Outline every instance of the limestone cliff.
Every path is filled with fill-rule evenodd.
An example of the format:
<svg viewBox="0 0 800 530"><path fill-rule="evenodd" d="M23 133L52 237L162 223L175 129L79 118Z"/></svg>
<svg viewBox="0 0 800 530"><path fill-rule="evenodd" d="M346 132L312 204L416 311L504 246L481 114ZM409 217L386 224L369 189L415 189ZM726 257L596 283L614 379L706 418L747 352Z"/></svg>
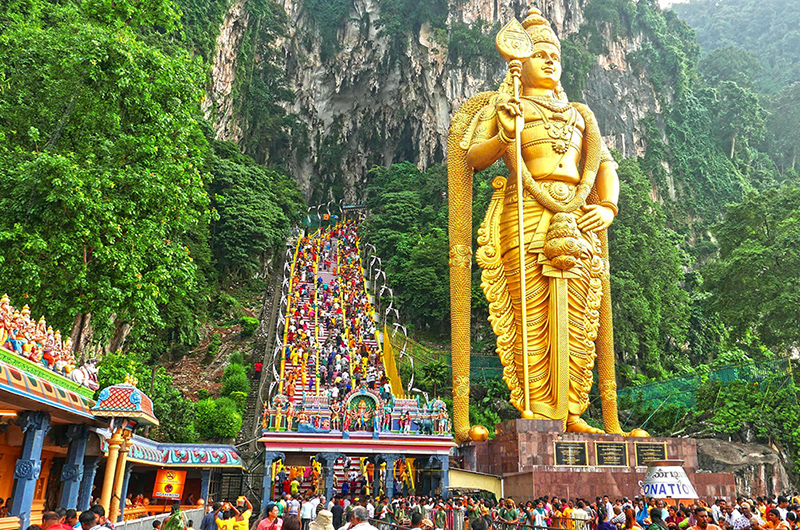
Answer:
<svg viewBox="0 0 800 530"><path fill-rule="evenodd" d="M713 472L729 472L734 474L737 496L751 497L757 495L763 495L774 496L793 489L789 475L783 463L791 460L774 448L759 444L751 443L746 444L713 439L697 439L697 445L699 466L701 470Z"/></svg>
<svg viewBox="0 0 800 530"><path fill-rule="evenodd" d="M304 0L280 0L289 18L289 36L279 42L290 86L297 97L289 108L308 129L308 151L290 158L288 166L312 201L328 200L322 190L344 195L349 202L357 200L368 169L374 165L412 159L421 168L444 161L447 131L451 115L464 100L479 92L496 88L506 69L493 52L486 60L451 60L447 40L425 23L400 46L382 31L380 0L353 0L348 18L336 30L337 50L323 59L323 41ZM640 153L644 146L639 123L642 117L658 111L655 94L646 77L630 68L630 55L641 48L641 39L608 36L604 46L607 51L598 56L585 82L582 99L594 109L608 144L629 156ZM530 5L522 0L449 0L447 24L505 23L512 17L523 18ZM240 141L240 132L226 102L233 70L215 63L212 85L217 137ZM562 38L577 33L583 21L584 0L556 0L547 4L544 13ZM247 21L236 11L242 0L234 3L222 29L217 57L223 64L236 36L235 25Z"/></svg>

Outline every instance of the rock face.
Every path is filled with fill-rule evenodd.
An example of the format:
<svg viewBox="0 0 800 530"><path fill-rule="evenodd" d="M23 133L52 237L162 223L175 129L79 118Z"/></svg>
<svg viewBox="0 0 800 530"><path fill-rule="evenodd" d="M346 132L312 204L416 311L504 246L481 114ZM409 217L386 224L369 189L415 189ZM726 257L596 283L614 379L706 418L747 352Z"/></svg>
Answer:
<svg viewBox="0 0 800 530"><path fill-rule="evenodd" d="M245 7L245 0L234 0L226 15L217 38L217 46L214 54L210 85L205 99L202 106L207 118L213 122L217 139L232 141L238 143L242 140L243 131L234 112L234 104L232 91L234 85L240 44L249 22L249 17Z"/></svg>
<svg viewBox="0 0 800 530"><path fill-rule="evenodd" d="M761 495L774 496L794 489L790 482L790 478L783 464L784 460L779 452L765 445L736 443L715 439L697 439L697 445L699 466L701 470L713 472L729 472L734 474L737 492L737 496L753 497Z"/></svg>
<svg viewBox="0 0 800 530"><path fill-rule="evenodd" d="M321 197L322 182L328 189L340 189L348 202L357 201L369 167L412 159L421 169L445 161L446 137L451 116L465 100L481 91L496 89L505 72L505 65L495 56L462 64L449 58L446 44L425 23L416 34L407 36L405 46L398 46L380 29L380 0L354 0L349 15L337 32L338 50L323 60L323 42L301 0L280 0L290 20L290 36L281 42L290 87L297 96L290 108L308 128L309 151L289 161L290 168L311 200L325 201L334 197ZM642 46L640 41L609 38L606 53L600 55L588 76L582 99L594 109L608 144L628 156L641 153L644 147L639 120L650 113L658 111L655 95L646 78L630 69L628 57ZM223 26L213 73L213 89L209 99L213 103L218 139L241 140L241 130L236 126L228 96L232 82L232 54L241 24L246 24L240 0L234 3ZM532 4L519 0L449 0L448 27L458 22L473 24L480 21L503 24L515 16L522 21ZM576 33L582 23L585 0L553 0L543 11L561 38Z"/></svg>

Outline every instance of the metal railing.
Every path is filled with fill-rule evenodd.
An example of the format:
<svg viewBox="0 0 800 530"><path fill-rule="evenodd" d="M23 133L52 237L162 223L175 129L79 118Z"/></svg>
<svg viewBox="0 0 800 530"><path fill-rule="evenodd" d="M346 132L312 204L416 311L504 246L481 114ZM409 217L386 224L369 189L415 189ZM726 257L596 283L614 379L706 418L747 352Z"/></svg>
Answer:
<svg viewBox="0 0 800 530"><path fill-rule="evenodd" d="M153 520L164 520L169 517L169 513L164 513L156 515L116 523L116 530L153 530ZM189 510L183 511L187 521L193 520L195 527L199 528L200 523L205 515L203 507Z"/></svg>

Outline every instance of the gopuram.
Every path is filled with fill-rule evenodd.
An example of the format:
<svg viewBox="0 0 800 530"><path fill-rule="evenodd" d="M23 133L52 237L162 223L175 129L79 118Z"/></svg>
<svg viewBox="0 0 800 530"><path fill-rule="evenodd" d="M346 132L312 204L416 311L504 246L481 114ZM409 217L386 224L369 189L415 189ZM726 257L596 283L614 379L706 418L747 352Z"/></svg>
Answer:
<svg viewBox="0 0 800 530"><path fill-rule="evenodd" d="M451 315L455 438L463 444L459 449L467 469L504 476L505 494L527 499L556 490L589 498L601 489L612 496L637 495L647 460L681 459L702 497L733 493L732 474L696 474L698 463L694 439L652 439L640 428L624 433L618 420L611 308L607 231L618 211L619 182L614 159L605 145L595 116L587 106L569 101L560 84L562 58L559 38L539 10L531 8L523 22L511 20L496 37L497 50L508 63L508 74L498 90L476 94L462 105L452 118L448 140L448 161ZM469 426L470 302L473 174L502 159L511 176L493 178L494 193L480 228L475 258L482 271L482 287L489 303L491 322L513 405L521 412L522 419L497 426L493 440L484 444L488 434L483 426ZM588 409L596 362L604 429L593 428L581 417Z"/></svg>
<svg viewBox="0 0 800 530"><path fill-rule="evenodd" d="M447 405L441 400L407 396L401 383L389 336L384 327L382 345L372 297L367 293L360 255L358 224L348 221L299 236L285 287L286 315L278 320L281 337L276 354L272 397L263 410L263 434L259 441L266 448L263 502L292 491L292 482L296 482L295 491L323 493L328 499L337 494L376 498L412 492L447 495L450 450L454 447Z"/></svg>

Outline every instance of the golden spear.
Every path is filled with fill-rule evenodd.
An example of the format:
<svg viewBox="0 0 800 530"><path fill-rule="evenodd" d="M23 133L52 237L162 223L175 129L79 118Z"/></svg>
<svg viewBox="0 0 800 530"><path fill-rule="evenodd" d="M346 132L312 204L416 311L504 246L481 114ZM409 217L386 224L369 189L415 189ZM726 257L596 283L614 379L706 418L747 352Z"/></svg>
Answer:
<svg viewBox="0 0 800 530"><path fill-rule="evenodd" d="M524 125L524 117L521 104L515 116L515 155L517 179L517 199L519 234L519 249L522 332L522 346L525 402L525 409L522 414L522 418L534 418L530 406L530 388L528 360L528 337L526 287L525 255L526 249L524 223L523 166L521 135ZM525 29L516 19L511 19L496 36L496 46L500 54L509 64L509 68L513 81L514 95L515 101L519 101L522 61L528 59L533 55L534 47L532 40Z"/></svg>

